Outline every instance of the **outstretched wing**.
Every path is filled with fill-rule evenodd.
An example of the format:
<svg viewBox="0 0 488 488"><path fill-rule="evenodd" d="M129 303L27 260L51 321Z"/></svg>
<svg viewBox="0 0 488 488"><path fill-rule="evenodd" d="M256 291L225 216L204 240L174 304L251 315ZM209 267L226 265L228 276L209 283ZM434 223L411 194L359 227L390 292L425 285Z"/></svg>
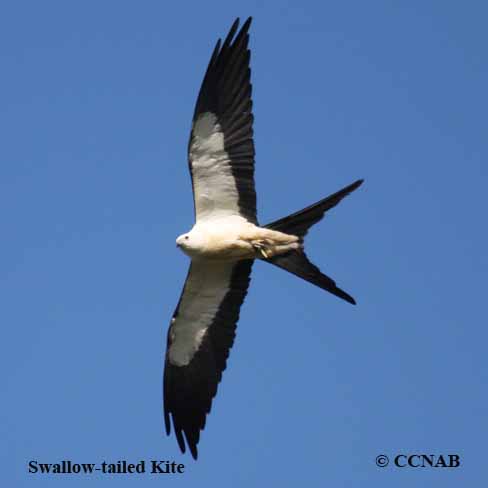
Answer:
<svg viewBox="0 0 488 488"><path fill-rule="evenodd" d="M254 163L253 122L250 74L250 52L248 48L249 35L248 30L251 23L250 17L235 37L240 19L234 22L223 44L218 40L212 55L199 92L194 114L189 144L189 164L193 188L196 221L230 215L240 215L256 224L256 197L254 181Z"/></svg>
<svg viewBox="0 0 488 488"><path fill-rule="evenodd" d="M216 393L234 339L240 308L247 293L252 265L252 260L229 263L192 261L181 297L171 322L168 333L164 377L164 404L166 432L170 436L171 428L171 419L180 449L185 453L185 441L192 455L196 459L200 432L205 426L206 415L210 412L212 400Z"/></svg>

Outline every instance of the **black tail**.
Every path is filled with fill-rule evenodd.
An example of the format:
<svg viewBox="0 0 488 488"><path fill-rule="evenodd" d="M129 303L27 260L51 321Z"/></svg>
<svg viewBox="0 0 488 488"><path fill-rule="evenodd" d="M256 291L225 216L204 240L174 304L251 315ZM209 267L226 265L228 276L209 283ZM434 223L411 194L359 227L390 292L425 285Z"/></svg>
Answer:
<svg viewBox="0 0 488 488"><path fill-rule="evenodd" d="M361 179L316 203L300 211L264 226L271 229L298 236L303 239L311 227L322 219L326 211L337 205L342 199L360 186L364 181ZM269 259L267 261L290 272L311 283L339 297L352 304L356 303L354 299L348 294L336 286L335 281L321 272L316 266L309 261L304 251L292 251L286 254L276 256Z"/></svg>

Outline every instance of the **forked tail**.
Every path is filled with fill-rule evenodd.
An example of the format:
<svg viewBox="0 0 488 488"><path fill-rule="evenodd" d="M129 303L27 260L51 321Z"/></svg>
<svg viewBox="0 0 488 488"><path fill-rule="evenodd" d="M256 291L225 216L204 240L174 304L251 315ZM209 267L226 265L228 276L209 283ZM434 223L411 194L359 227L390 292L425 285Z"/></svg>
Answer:
<svg viewBox="0 0 488 488"><path fill-rule="evenodd" d="M364 181L361 179L331 195L308 207L293 214L266 225L267 228L298 236L303 240L309 229L323 218L325 212L337 205L341 200L359 187ZM291 251L285 254L272 257L266 261L284 269L309 282L339 297L352 304L356 303L354 299L348 294L336 286L335 281L321 272L316 266L309 261L304 251L301 250L297 251Z"/></svg>

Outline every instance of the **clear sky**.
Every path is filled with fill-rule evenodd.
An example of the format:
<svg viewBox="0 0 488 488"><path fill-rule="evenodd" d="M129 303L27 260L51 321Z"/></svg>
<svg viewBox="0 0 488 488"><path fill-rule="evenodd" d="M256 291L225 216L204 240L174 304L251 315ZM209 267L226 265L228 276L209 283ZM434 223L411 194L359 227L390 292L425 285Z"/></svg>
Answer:
<svg viewBox="0 0 488 488"><path fill-rule="evenodd" d="M483 486L486 481L487 395L487 224L488 96L486 2L422 1L329 1L73 2L4 2L0 8L0 207L1 385L0 480L7 487L159 486L163 483L177 486L382 487ZM167 326L186 275L188 259L175 248L175 238L193 225L193 205L185 152L196 94L216 38L225 35L235 17L254 16L251 34L259 220L264 223L295 211L362 177L366 183L315 227L307 240L309 257L359 301L356 308L266 263L255 264L250 292L242 308L237 338L201 441L199 462L179 453L175 439L163 435L161 378ZM29 475L28 461L54 463L63 460L90 463L160 459L185 463L185 474L171 476ZM460 454L462 466L454 469L376 467L378 454Z"/></svg>

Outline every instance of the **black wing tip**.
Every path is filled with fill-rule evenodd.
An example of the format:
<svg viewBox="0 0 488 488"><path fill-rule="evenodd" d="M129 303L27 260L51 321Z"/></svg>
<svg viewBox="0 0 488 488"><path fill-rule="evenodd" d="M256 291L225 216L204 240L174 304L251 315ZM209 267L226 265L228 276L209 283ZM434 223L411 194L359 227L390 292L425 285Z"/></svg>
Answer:
<svg viewBox="0 0 488 488"><path fill-rule="evenodd" d="M252 16L249 16L244 23L242 27L242 31L243 30L247 31L249 28L252 22L253 18Z"/></svg>
<svg viewBox="0 0 488 488"><path fill-rule="evenodd" d="M240 21L240 17L236 18L231 27L224 41L223 47L224 46L229 46L231 43L237 31Z"/></svg>
<svg viewBox="0 0 488 488"><path fill-rule="evenodd" d="M182 454L185 454L187 446L192 457L196 461L198 458L198 452L197 445L199 441L199 437L200 429L197 428L196 432L191 430L184 429L179 431L179 436L177 436L178 443Z"/></svg>
<svg viewBox="0 0 488 488"><path fill-rule="evenodd" d="M175 432L177 440L178 445L182 454L185 454L186 450L185 442L183 436L183 434L180 428L176 428L176 425L175 428Z"/></svg>
<svg viewBox="0 0 488 488"><path fill-rule="evenodd" d="M251 25L253 18L252 16L249 16L244 23L242 27L242 29L246 28L247 29ZM230 30L232 31L233 30L238 28L240 21L240 17L237 17L234 21Z"/></svg>
<svg viewBox="0 0 488 488"><path fill-rule="evenodd" d="M186 448L188 447L192 457L195 461L198 459L198 451L197 446L199 440L193 441L194 436L189 436L185 430L180 427L177 427L176 424L174 430L178 446L182 454L186 454ZM171 434L171 423L169 414L165 414L165 421L166 433L169 437Z"/></svg>
<svg viewBox="0 0 488 488"><path fill-rule="evenodd" d="M192 457L195 461L198 460L198 454L197 445L195 444L189 444L189 446L190 452Z"/></svg>
<svg viewBox="0 0 488 488"><path fill-rule="evenodd" d="M171 423L169 417L169 415L166 411L164 415L165 427L166 435L169 436L170 436L171 432Z"/></svg>
<svg viewBox="0 0 488 488"><path fill-rule="evenodd" d="M229 45L232 41L238 29L240 22L240 17L237 17L231 26L224 42L224 45ZM246 20L242 26L240 30L239 35L243 35L246 34L249 29L252 22L252 16L249 16Z"/></svg>

